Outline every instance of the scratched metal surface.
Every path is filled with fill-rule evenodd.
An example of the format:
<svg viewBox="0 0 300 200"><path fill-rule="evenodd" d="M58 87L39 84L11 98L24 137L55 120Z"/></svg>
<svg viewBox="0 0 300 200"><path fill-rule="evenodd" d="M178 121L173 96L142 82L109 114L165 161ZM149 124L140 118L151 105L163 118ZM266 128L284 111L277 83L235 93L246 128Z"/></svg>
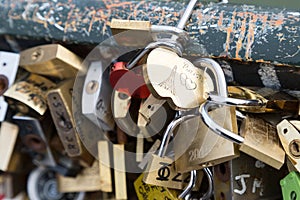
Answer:
<svg viewBox="0 0 300 200"><path fill-rule="evenodd" d="M93 44L98 43L111 35L109 27L112 18L139 20L150 20L152 24L175 25L183 11L185 6L185 1L160 0L148 1L120 0L87 0L83 1L77 0L35 0L31 1L21 0L0 0L0 33L40 38L52 39L74 43L88 43ZM273 8L272 9L241 5L204 5L198 4L186 29L195 42L204 46L209 54L213 56L225 56L236 59L248 61L267 61L297 65L300 63L300 13L286 10Z"/></svg>

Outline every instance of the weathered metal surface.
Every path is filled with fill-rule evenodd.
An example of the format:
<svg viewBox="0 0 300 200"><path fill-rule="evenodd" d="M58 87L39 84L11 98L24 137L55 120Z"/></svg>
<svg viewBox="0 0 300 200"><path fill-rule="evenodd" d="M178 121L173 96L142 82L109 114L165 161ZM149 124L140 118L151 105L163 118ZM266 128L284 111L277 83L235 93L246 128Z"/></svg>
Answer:
<svg viewBox="0 0 300 200"><path fill-rule="evenodd" d="M71 42L72 43L86 43L95 44L100 42L111 35L109 26L112 18L138 20L149 20L153 24L174 25L176 24L186 5L186 1L158 0L153 1L115 0L88 0L84 1L74 0L34 0L30 1L24 0L0 0L0 33L24 36L45 38ZM239 59L249 61L267 61L292 64L296 65L300 63L300 41L299 37L300 29L300 13L274 8L270 9L243 5L228 5L220 4L206 5L198 4L186 29L195 42L203 45L208 53L213 56L226 56L230 58Z"/></svg>

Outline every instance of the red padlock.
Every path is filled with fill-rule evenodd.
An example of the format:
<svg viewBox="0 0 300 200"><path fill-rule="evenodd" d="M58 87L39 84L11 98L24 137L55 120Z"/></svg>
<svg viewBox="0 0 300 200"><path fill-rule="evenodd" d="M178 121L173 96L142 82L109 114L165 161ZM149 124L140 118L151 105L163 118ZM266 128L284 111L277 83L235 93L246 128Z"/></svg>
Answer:
<svg viewBox="0 0 300 200"><path fill-rule="evenodd" d="M126 67L126 63L124 62L117 62L113 64L113 65L110 72L110 82L113 88L120 92L126 93L128 95L134 98L138 98L143 99L147 98L150 94L150 92L144 80L142 73L142 68L135 68L129 71Z"/></svg>

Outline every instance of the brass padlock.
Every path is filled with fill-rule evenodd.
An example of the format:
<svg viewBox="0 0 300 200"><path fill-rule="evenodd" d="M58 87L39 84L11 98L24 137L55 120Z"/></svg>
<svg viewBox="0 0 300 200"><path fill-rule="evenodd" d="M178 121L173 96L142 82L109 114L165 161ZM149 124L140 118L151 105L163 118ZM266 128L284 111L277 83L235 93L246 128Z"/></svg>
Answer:
<svg viewBox="0 0 300 200"><path fill-rule="evenodd" d="M175 156L176 170L183 172L200 169L218 164L235 158L239 156L238 152L237 145L226 139L220 136L214 135L213 131L209 129L201 120L199 117L198 117L185 122L184 122L179 128L176 134L175 141ZM237 134L237 125L235 113L235 109L226 107L221 107L209 112L212 118L219 124ZM191 142L186 141L186 134L191 134ZM191 130L191 123L195 128Z"/></svg>
<svg viewBox="0 0 300 200"><path fill-rule="evenodd" d="M140 131L146 139L152 141L151 137L155 136L157 134L162 133L170 122L174 119L175 115L175 111L171 109L166 101L166 100L155 98L151 93L147 99L141 102L141 105L139 109L139 113L138 120L137 124L140 130Z"/></svg>
<svg viewBox="0 0 300 200"><path fill-rule="evenodd" d="M42 75L55 77L61 79L69 78L72 77L76 77L77 71L82 69L81 62L82 64L82 59L64 47L58 44L49 44L47 45L42 45L27 49L21 52L20 59L20 66L30 72Z"/></svg>
<svg viewBox="0 0 300 200"><path fill-rule="evenodd" d="M183 109L189 109L197 107L206 100L205 91L203 90L204 84L204 71L199 68L195 67L191 62L186 59L179 57L175 52L162 48L157 48L152 50L148 56L146 65L144 65L144 77L152 93L157 95L157 97L164 98L169 98L168 102L172 105L174 109L178 108Z"/></svg>
<svg viewBox="0 0 300 200"><path fill-rule="evenodd" d="M240 129L240 133L244 138L244 143L240 147L240 151L241 151L259 160L263 161L267 164L277 169L281 168L285 161L285 153L282 147L275 127L272 125L266 122L262 119L260 119L251 115L247 115L243 121Z"/></svg>
<svg viewBox="0 0 300 200"><path fill-rule="evenodd" d="M75 123L73 118L72 107L72 92L74 83L74 79L69 79L60 84L57 88L50 90L47 94L47 101L52 118L61 141L68 155L69 156L80 160L86 166L91 166L93 162L94 158L89 154L83 145L80 140L76 129L75 128Z"/></svg>
<svg viewBox="0 0 300 200"><path fill-rule="evenodd" d="M117 125L122 131L131 136L136 136L139 132L139 128L136 123L135 116L131 115L130 110L131 102L132 98L126 94L124 93L119 92L116 90L114 90L112 96L112 102L113 106L112 108L114 119ZM137 115L139 113L133 113Z"/></svg>
<svg viewBox="0 0 300 200"><path fill-rule="evenodd" d="M31 74L23 80L17 82L10 87L4 94L8 101L10 107L24 114L28 114L30 112L30 108L40 115L42 115L46 112L47 108L47 103L46 98L47 92L51 89L55 88L56 84L49 80L41 76L33 74Z"/></svg>
<svg viewBox="0 0 300 200"><path fill-rule="evenodd" d="M266 113L270 112L273 113L278 112L295 114L293 115L298 116L299 112L299 108L300 104L298 99L291 96L286 93L282 92L269 88L249 88L238 86L229 86L228 89L230 98L231 97L243 99L256 99L262 102L264 106L254 107L239 107L239 109L246 112L257 113Z"/></svg>
<svg viewBox="0 0 300 200"><path fill-rule="evenodd" d="M169 157L166 157L165 154L168 143L169 138L172 133L172 132L167 130L164 134L163 139L163 140L159 149L158 155L152 154L152 155L149 161L146 169L144 173L143 181L147 184L150 184L169 188L176 189L183 189L184 187L184 183L189 179L188 174L178 173L175 169L175 164L173 159Z"/></svg>

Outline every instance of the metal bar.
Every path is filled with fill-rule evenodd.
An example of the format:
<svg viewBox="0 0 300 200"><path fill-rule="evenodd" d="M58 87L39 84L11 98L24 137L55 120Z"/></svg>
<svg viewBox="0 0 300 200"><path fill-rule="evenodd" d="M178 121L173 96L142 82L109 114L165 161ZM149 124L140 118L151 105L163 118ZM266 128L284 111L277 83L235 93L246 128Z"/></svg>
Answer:
<svg viewBox="0 0 300 200"><path fill-rule="evenodd" d="M151 1L145 1L123 0L116 1L112 0L88 0L84 1L74 0L54 0L50 1L40 0L25 1L7 0L0 0L0 34L8 34L25 37L44 38L70 42L71 43L83 43L96 44L102 41L111 35L109 26L112 18L136 20L149 20L153 24L173 25L177 24L181 14L185 8L186 2L179 2L170 0L162 1L157 0ZM218 57L223 56L230 58L248 61L267 61L291 64L295 65L299 64L300 58L300 41L299 36L300 30L300 13L276 8L263 8L245 5L231 5L217 4L203 5L199 3L194 11L186 29L193 40L204 48L209 55Z"/></svg>

